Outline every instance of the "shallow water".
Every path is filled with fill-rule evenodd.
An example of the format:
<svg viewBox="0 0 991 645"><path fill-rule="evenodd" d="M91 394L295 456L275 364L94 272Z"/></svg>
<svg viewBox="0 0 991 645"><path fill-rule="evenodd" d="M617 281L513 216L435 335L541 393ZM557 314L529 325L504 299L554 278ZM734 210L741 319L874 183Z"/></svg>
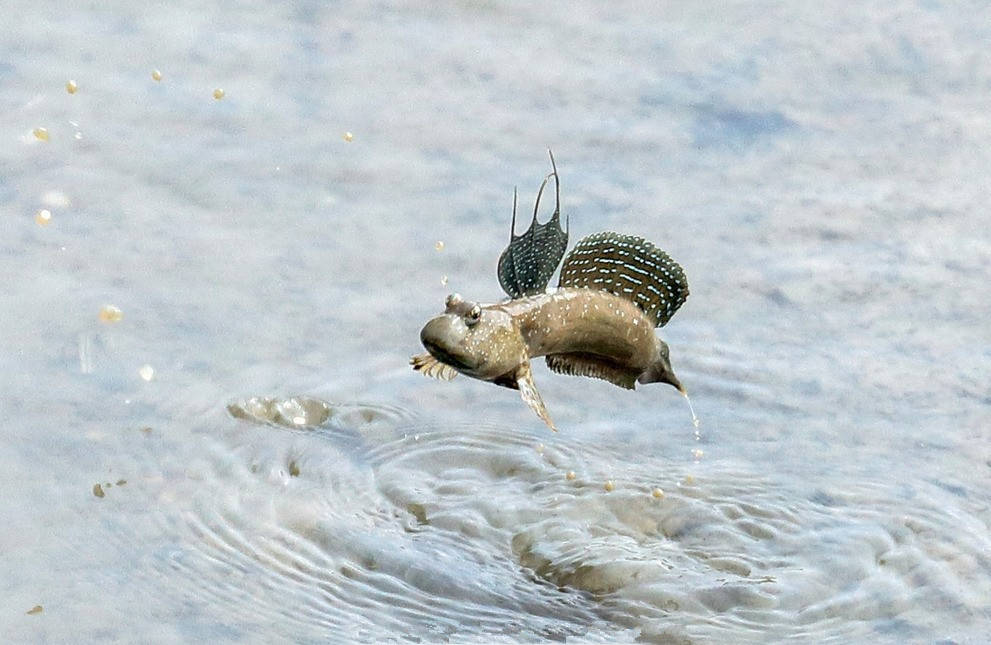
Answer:
<svg viewBox="0 0 991 645"><path fill-rule="evenodd" d="M0 258L2 451L0 632L13 642L122 641L719 642L984 642L991 615L991 325L991 238L987 229L985 175L991 161L991 65L984 54L991 29L984 7L898 2L865 6L726 3L716 7L580 3L557 13L521 3L377 3L86 8L26 5L6 13L0 36ZM512 391L460 377L446 384L410 372L420 327L454 290L485 301L501 297L494 267L507 239L513 185L525 213L548 166L546 147L554 149L573 242L600 229L644 235L684 265L693 295L662 333L701 420L697 438L686 403L672 388L651 385L632 392L535 368L535 380L561 433L551 434ZM99 320L108 303L123 312L117 323Z"/></svg>

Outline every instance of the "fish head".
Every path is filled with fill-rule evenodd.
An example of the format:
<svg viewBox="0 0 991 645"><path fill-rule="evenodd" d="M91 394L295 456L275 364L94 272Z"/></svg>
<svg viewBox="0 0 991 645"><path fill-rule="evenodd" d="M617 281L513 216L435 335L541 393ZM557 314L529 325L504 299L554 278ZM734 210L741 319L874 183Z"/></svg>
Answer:
<svg viewBox="0 0 991 645"><path fill-rule="evenodd" d="M468 376L482 380L493 381L514 373L521 363L527 360L526 345L518 328L509 314L496 306L483 306L478 303L463 300L457 293L447 297L445 312L429 321L423 328L420 335L422 344L432 356L441 362Z"/></svg>

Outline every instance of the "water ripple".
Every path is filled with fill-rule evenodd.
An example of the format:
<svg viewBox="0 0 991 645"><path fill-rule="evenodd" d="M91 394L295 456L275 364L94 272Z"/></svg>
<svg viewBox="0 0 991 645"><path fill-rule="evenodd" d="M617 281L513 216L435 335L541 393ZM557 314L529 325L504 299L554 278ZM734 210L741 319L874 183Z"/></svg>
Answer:
<svg viewBox="0 0 991 645"><path fill-rule="evenodd" d="M727 463L684 464L645 454L634 460L619 450L562 435L531 434L496 425L433 427L400 410L299 400L240 405L263 413L234 416L193 471L197 477L164 485L168 498L186 497L181 529L188 537L157 562L188 596L223 614L236 617L238 639L274 623L293 640L550 640L569 639L710 642L765 642L769 637L821 639L908 638L924 626L926 603L936 602L964 622L987 620L986 583L973 571L988 570L990 542L978 518L954 517L955 524L969 528L951 537L937 529L949 511L933 495L962 497L936 485L924 491L864 482L804 492L784 489L773 478ZM269 413L292 406L316 424L300 424ZM914 498L913 510L905 512L905 497Z"/></svg>

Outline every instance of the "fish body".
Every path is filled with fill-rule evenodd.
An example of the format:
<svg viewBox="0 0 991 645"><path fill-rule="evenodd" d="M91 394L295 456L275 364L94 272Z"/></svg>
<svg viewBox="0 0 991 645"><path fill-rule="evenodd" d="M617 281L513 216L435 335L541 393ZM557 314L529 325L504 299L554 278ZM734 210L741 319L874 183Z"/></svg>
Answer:
<svg viewBox="0 0 991 645"><path fill-rule="evenodd" d="M558 289L545 288L566 247L567 235L559 226L559 204L548 224L538 225L535 214L529 230L521 236L511 235L510 245L500 258L498 276L510 299L493 305L466 301L456 293L448 297L444 313L429 321L420 332L421 341L428 352L411 358L414 369L442 379L452 379L457 373L521 391L522 398L552 429L556 429L533 382L530 360L543 356L549 368L558 373L599 378L631 390L639 383L667 382L685 393L671 366L668 345L654 334L654 328L665 324L687 297L688 289L683 270L668 255L643 238L606 232L588 236L575 247L562 264Z"/></svg>

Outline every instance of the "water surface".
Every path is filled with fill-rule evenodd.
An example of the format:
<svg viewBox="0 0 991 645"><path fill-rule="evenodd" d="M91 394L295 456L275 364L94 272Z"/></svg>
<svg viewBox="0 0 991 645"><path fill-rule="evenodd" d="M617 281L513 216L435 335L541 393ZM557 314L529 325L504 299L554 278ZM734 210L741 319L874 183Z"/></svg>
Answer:
<svg viewBox="0 0 991 645"><path fill-rule="evenodd" d="M2 452L0 633L15 642L120 641L401 642L983 642L991 616L990 239L986 224L991 67L985 54L991 26L983 7L904 2L846 5L576 3L563 12L520 3L302 3L152 7L24 5L7 12L0 42L0 198ZM633 392L535 367L535 379L561 432L551 435L512 391L461 377L444 384L410 372L419 329L452 290L483 301L501 298L494 266L506 241L514 185L525 213L548 166L546 148L555 150L573 242L600 229L640 234L684 265L693 295L662 333L702 421L697 438L686 404L671 387L649 386ZM117 323L99 320L108 303L123 312Z"/></svg>

